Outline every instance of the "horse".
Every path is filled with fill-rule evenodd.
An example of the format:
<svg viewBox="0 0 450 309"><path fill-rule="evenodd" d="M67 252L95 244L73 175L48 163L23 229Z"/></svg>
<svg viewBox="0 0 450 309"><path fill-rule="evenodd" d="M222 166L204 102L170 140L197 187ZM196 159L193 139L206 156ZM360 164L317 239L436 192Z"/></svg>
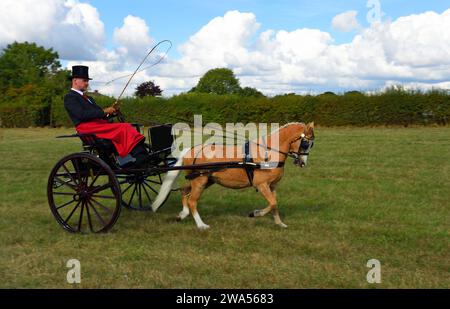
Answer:
<svg viewBox="0 0 450 309"><path fill-rule="evenodd" d="M294 164L302 168L306 166L309 152L314 142L314 122L306 124L297 122L286 124L267 136L261 137L256 141L249 141L248 150L255 155L252 162L261 164L272 163L273 168L259 168L252 171L251 176L245 168L221 168L209 170L187 170L186 178L189 179L189 185L182 187L182 210L177 217L178 221L184 220L191 212L198 229L208 229L209 225L205 224L200 217L197 207L198 202L203 191L211 185L216 183L224 187L235 189L254 187L264 196L268 203L266 208L252 211L248 216L253 217L262 217L271 212L276 224L284 228L288 227L280 218L277 204L276 187L284 174L284 163L289 155L294 158ZM236 162L235 158L244 158L246 154L243 147L233 146L207 145L199 145L184 150L178 158L175 166L223 162ZM156 211L170 193L172 186L181 170L174 170L167 173L157 197L152 205L152 210ZM234 154L231 156L216 156L223 153ZM278 162L271 162L270 158L279 158Z"/></svg>

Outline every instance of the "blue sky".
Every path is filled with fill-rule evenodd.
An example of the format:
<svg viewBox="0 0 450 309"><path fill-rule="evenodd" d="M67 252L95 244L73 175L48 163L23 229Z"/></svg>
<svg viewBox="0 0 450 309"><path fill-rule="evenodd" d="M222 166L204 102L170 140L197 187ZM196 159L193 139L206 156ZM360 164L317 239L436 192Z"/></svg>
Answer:
<svg viewBox="0 0 450 309"><path fill-rule="evenodd" d="M184 42L212 19L218 16L222 16L228 11L235 10L254 13L261 26L261 31L271 29L278 30L282 29L290 31L300 28L317 28L328 32L333 35L336 43L344 43L352 40L355 33L344 33L334 30L331 25L331 21L334 16L345 11L354 10L358 11L357 19L362 26L368 26L366 15L368 11L367 0L320 0L316 1L296 0L224 0L220 1L204 0L176 0L154 1L134 0L120 1L92 0L88 2L97 8L104 23L109 47L113 47L112 36L115 27L120 27L126 15L133 15L143 18L149 27L151 36L157 40L170 39L176 46ZM434 0L430 1L416 0L380 0L382 10L384 14L383 20L394 20L401 16L421 13L430 10L442 12L450 7L449 0ZM170 54L177 54L175 48Z"/></svg>
<svg viewBox="0 0 450 309"><path fill-rule="evenodd" d="M35 0L0 0L0 12L9 11L0 18L0 49L15 41L28 41L57 51L64 67L80 64L88 65L94 79L92 85L107 94L118 94L123 86L123 79L108 85L104 82L133 72L139 62L155 42L166 39L173 41L173 47L164 62L137 75L132 85L150 80L159 84L167 96L191 89L206 71L219 67L226 67L233 70L243 86L254 87L269 95L291 92L302 93L318 93L326 91L344 92L349 90L378 91L394 85L423 89L438 88L450 90L450 1L446 0L319 0L315 1L295 0L224 0L220 1L186 0L145 1L141 0L114 1L110 0L40 0L37 6ZM373 3L379 3L382 14L377 23L367 19L367 14L374 11Z"/></svg>

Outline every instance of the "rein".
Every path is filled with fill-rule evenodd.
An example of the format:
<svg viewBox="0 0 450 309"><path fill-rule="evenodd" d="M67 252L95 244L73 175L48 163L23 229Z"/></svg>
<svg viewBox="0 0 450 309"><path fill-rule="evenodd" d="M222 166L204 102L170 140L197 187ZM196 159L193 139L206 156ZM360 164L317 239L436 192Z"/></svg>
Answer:
<svg viewBox="0 0 450 309"><path fill-rule="evenodd" d="M297 160L299 156L307 156L310 154L307 152L302 152L303 149L302 146L303 141L307 141L309 145L313 139L306 138L304 133L302 133L300 137L296 139L289 143L291 144L299 140L301 140L299 145L299 149L295 152L291 151L287 153L269 146L265 145L264 146L256 142L250 141L249 142L253 143L260 147L263 147L270 150L275 151L286 156L286 157L290 157L294 159L295 160Z"/></svg>
<svg viewBox="0 0 450 309"><path fill-rule="evenodd" d="M302 145L303 141L307 141L309 143L313 142L314 138L306 138L305 134L303 132L300 137L297 138L288 144L291 144L301 139L301 141L299 145L299 149L295 153L294 151L286 152L280 150L266 145L266 144L263 139L264 145L262 145L259 143L254 141L248 140L247 141L254 144L259 147L263 147L266 151L266 156L267 154L267 149L272 150L270 151L275 151L283 155L287 158L288 157L295 159L293 160L298 160L299 156L307 156L310 154L307 152L302 152ZM173 118L177 120L186 122L187 123L192 125L192 123L188 120L177 117L168 116L171 118ZM163 125L162 123L156 122L153 121L152 124L157 125ZM229 136L220 135L216 135L216 137L228 138L227 137ZM239 138L244 138L246 137L233 133ZM230 132L224 131L227 133L232 133Z"/></svg>

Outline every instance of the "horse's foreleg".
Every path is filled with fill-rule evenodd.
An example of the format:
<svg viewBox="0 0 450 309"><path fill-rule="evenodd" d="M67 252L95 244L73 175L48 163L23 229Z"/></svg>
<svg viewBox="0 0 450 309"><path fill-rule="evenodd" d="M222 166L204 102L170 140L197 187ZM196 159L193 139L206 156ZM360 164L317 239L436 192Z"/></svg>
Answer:
<svg viewBox="0 0 450 309"><path fill-rule="evenodd" d="M249 217L260 217L264 216L272 210L271 204L275 204L276 206L276 195L270 196L269 197L271 189L267 190L267 185L268 184L264 183L256 187L258 188L258 189L263 195L269 203L269 206L263 209L259 209L252 211L249 215ZM265 191L269 191L270 192L265 194L262 192L267 192Z"/></svg>
<svg viewBox="0 0 450 309"><path fill-rule="evenodd" d="M177 221L180 221L186 218L189 214L189 209L188 202L190 195L191 190L191 186L190 185L185 187L182 190L182 201L183 209L179 214L177 217Z"/></svg>
<svg viewBox="0 0 450 309"><path fill-rule="evenodd" d="M199 177L191 181L191 191L190 196L187 201L188 206L194 219L196 224L199 229L207 229L210 227L204 223L201 218L197 210L197 207L198 201L203 190L208 181L208 177Z"/></svg>
<svg viewBox="0 0 450 309"><path fill-rule="evenodd" d="M287 228L288 226L282 222L280 217L279 212L277 205L276 204L274 208L272 208L272 213L276 224L282 227ZM276 200L276 194L275 187L272 192L273 195Z"/></svg>
<svg viewBox="0 0 450 309"><path fill-rule="evenodd" d="M260 217L264 216L271 211L272 208L269 206L263 209L257 209L249 213L249 217Z"/></svg>
<svg viewBox="0 0 450 309"><path fill-rule="evenodd" d="M267 213L271 211L274 217L275 223L280 226L285 228L288 226L282 222L280 218L278 209L277 207L276 192L271 190L268 184L264 183L260 185L259 184L258 189L264 197L265 197L269 204L269 206L261 210L255 210L252 214L251 212L250 216L257 217L263 216L267 214Z"/></svg>

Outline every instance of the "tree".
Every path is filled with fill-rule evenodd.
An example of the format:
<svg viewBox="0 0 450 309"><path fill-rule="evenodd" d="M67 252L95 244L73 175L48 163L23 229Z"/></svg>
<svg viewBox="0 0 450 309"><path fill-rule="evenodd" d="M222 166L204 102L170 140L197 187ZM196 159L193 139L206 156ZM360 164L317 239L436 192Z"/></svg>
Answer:
<svg viewBox="0 0 450 309"><path fill-rule="evenodd" d="M238 94L241 89L238 79L235 76L232 70L225 68L218 68L207 71L200 79L198 83L190 92L196 92L217 94L221 95L228 94Z"/></svg>
<svg viewBox="0 0 450 309"><path fill-rule="evenodd" d="M142 98L146 96L160 96L162 95L162 91L158 85L156 85L153 81L150 81L142 83L140 85L136 87L135 95L140 98Z"/></svg>
<svg viewBox="0 0 450 309"><path fill-rule="evenodd" d="M1 114L9 113L11 115L6 117L12 126L20 126L37 125L42 126L51 124L52 106L52 102L54 98L62 95L69 88L70 84L69 77L70 71L61 69L61 65L58 59L58 54L52 48L48 49L38 46L34 43L19 43L15 42L8 45L0 54L0 90L3 94L0 98L0 107L2 110Z"/></svg>
<svg viewBox="0 0 450 309"><path fill-rule="evenodd" d="M344 93L346 94L344 95L351 95L360 96L364 94L358 91L349 91Z"/></svg>
<svg viewBox="0 0 450 309"><path fill-rule="evenodd" d="M336 95L335 93L330 91L327 91L323 93L318 96L336 96Z"/></svg>
<svg viewBox="0 0 450 309"><path fill-rule="evenodd" d="M262 93L258 90L256 88L246 87L241 89L240 88L239 94L240 96L247 97L264 97L263 93Z"/></svg>
<svg viewBox="0 0 450 309"><path fill-rule="evenodd" d="M18 88L28 84L40 84L44 79L49 78L55 75L59 72L61 65L58 59L58 54L51 49L47 49L38 46L34 43L27 43L29 42L19 43L15 42L6 46L0 56L0 87L4 90L11 87Z"/></svg>

